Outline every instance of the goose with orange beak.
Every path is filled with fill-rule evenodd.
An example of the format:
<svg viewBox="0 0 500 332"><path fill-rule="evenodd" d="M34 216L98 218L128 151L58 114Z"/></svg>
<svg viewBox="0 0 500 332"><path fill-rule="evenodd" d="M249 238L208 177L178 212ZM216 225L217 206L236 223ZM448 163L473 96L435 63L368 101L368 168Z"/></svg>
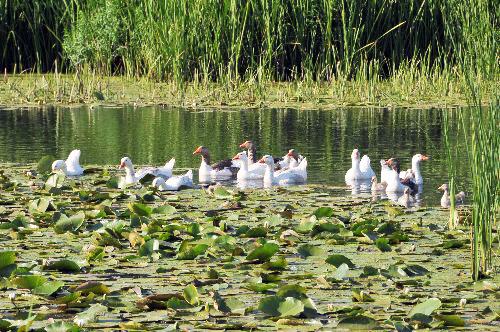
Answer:
<svg viewBox="0 0 500 332"><path fill-rule="evenodd" d="M419 186L423 185L423 178L420 169L420 162L429 160L429 157L425 155L418 153L420 154L415 154L412 158L411 166L411 170L405 171L400 171L400 165L398 160L393 158L387 160L388 165L394 169L398 172L401 179L406 180L410 179L414 183Z"/></svg>
<svg viewBox="0 0 500 332"><path fill-rule="evenodd" d="M216 163L212 164L211 163L210 153L208 148L204 146L199 146L193 153L193 155L201 155L201 159L202 158L199 170L199 182L208 182L212 180L220 180L229 179L237 174L240 164L234 162L230 159L220 161Z"/></svg>

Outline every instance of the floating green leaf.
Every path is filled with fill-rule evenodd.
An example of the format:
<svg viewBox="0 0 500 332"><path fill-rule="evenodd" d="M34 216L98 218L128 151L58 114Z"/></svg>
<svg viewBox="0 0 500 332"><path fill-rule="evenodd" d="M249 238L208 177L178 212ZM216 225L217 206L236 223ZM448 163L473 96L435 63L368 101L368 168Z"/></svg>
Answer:
<svg viewBox="0 0 500 332"><path fill-rule="evenodd" d="M313 215L317 217L318 219L328 217L332 217L334 213L334 210L330 207L320 207L313 212Z"/></svg>
<svg viewBox="0 0 500 332"><path fill-rule="evenodd" d="M437 309L441 307L441 301L437 298L431 298L427 300L414 306L407 316L412 317L417 314L422 314L428 316L429 316Z"/></svg>
<svg viewBox="0 0 500 332"><path fill-rule="evenodd" d="M337 326L337 329L352 330L373 330L379 328L378 322L372 318L362 315L355 315L353 316L349 316L340 320Z"/></svg>
<svg viewBox="0 0 500 332"><path fill-rule="evenodd" d="M330 255L325 261L330 264L336 266L337 268L342 264L344 263L348 265L349 268L354 268L355 266L350 259L343 255L339 254L333 254L335 255Z"/></svg>
<svg viewBox="0 0 500 332"><path fill-rule="evenodd" d="M33 289L33 293L38 295L49 296L50 296L57 291L63 286L64 286L64 282L60 281L48 281Z"/></svg>
<svg viewBox="0 0 500 332"><path fill-rule="evenodd" d="M190 284L184 289L183 294L185 301L194 306L195 306L199 304L199 297L197 289L193 284Z"/></svg>
<svg viewBox="0 0 500 332"><path fill-rule="evenodd" d="M389 240L385 238L378 238L375 242L376 245L379 250L383 252L389 252L392 250L390 245L389 244Z"/></svg>
<svg viewBox="0 0 500 332"><path fill-rule="evenodd" d="M304 244L297 249L298 253L303 257L306 258L310 256L320 256L324 254L324 252L320 247L308 244Z"/></svg>
<svg viewBox="0 0 500 332"><path fill-rule="evenodd" d="M54 227L54 231L59 234L65 233L68 232L76 232L83 224L85 220L85 216L84 212L79 212L74 215L68 218L66 215L62 214L59 215L59 220L55 223Z"/></svg>
<svg viewBox="0 0 500 332"><path fill-rule="evenodd" d="M24 275L26 276L21 276L14 278L12 282L19 288L30 289L30 290L34 289L48 281L47 280L47 278L43 276L39 275Z"/></svg>
<svg viewBox="0 0 500 332"><path fill-rule="evenodd" d="M138 203L129 203L128 205L128 209L133 213L139 216L148 217L150 217L153 212L153 210L151 207L144 204Z"/></svg>
<svg viewBox="0 0 500 332"><path fill-rule="evenodd" d="M277 244L273 243L267 243L263 245L259 247L258 247L249 253L246 258L248 260L259 260L257 261L264 262L269 261L271 257L279 251L279 247Z"/></svg>
<svg viewBox="0 0 500 332"><path fill-rule="evenodd" d="M62 259L60 260L52 261L47 264L45 268L49 270L57 270L57 271L69 273L74 272L79 272L81 268L80 267L77 263L71 260L67 259Z"/></svg>

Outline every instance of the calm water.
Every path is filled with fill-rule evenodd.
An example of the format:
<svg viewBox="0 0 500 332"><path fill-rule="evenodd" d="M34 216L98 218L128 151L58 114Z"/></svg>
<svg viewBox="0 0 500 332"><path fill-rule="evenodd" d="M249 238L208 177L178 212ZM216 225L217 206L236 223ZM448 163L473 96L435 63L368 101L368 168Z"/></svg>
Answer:
<svg viewBox="0 0 500 332"><path fill-rule="evenodd" d="M224 111L195 111L153 107L135 108L83 108L64 108L0 110L0 162L35 162L44 155L53 155L62 159L74 148L82 149L82 164L118 164L121 157L128 154L136 164L160 164L175 156L177 167L198 169L200 161L199 157L192 156L193 149L202 144L210 148L213 161L231 157L240 150L238 145L249 138L257 142L259 155L265 154L282 155L291 147L308 157L308 183L321 183L344 186L344 174L351 164L350 155L354 146L371 157L372 167L379 176L380 170L378 160L382 158L397 157L401 160L403 168L410 168L411 156L417 153L427 154L432 159L421 164L425 183L423 195L425 205L438 204L440 195L435 189L448 179L442 127L442 110L390 110L354 109L323 111L304 111L287 109ZM458 181L460 190L468 190L468 167L464 153L456 163L460 177ZM458 137L454 143L461 143Z"/></svg>

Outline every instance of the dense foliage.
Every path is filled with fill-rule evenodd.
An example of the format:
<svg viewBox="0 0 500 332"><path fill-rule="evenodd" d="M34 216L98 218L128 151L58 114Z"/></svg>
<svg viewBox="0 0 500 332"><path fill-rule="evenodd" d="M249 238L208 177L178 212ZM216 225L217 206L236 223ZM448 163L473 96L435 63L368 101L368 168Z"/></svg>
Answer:
<svg viewBox="0 0 500 332"><path fill-rule="evenodd" d="M216 80L243 78L278 80L299 79L331 79L339 75L346 78L394 75L401 66L415 65L446 70L472 59L482 74L492 78L496 73L496 31L498 8L492 0L470 1L374 0L362 2L354 0L251 0L188 0L184 1L128 0L32 0L0 0L0 67L9 70L34 69L43 71L54 70L56 62L70 70L84 66L105 74L143 75L154 78L181 81L197 79Z"/></svg>

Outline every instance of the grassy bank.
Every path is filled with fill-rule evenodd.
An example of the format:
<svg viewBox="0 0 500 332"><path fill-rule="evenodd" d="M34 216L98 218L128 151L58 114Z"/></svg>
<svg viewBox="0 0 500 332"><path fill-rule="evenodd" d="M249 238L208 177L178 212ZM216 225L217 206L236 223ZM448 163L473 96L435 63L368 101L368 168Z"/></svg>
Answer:
<svg viewBox="0 0 500 332"><path fill-rule="evenodd" d="M464 82L456 78L433 75L426 76L418 74L412 75L405 72L386 80L380 81L362 79L349 81L340 79L328 82L275 82L261 83L254 81L239 81L229 84L210 82L195 82L183 84L159 82L144 78L140 79L114 76L82 75L37 74L7 75L0 82L0 106L75 105L85 104L130 105L143 105L160 104L172 106L197 107L242 107L246 108L259 107L287 107L309 109L323 109L356 106L383 107L416 107L421 108L467 106L467 88ZM486 81L478 81L486 97L494 96L498 88L498 82ZM485 97L486 101L493 99Z"/></svg>

